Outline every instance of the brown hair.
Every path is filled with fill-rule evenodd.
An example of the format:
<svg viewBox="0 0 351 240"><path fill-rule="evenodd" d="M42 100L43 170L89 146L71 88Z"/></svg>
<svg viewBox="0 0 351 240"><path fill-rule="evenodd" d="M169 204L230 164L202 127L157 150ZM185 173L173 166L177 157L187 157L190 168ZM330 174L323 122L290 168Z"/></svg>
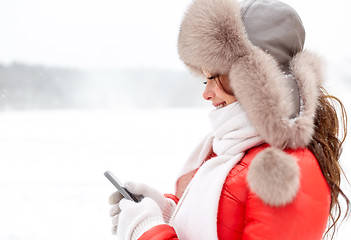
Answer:
<svg viewBox="0 0 351 240"><path fill-rule="evenodd" d="M230 81L228 75L215 75L215 77L214 79L217 85L218 86L228 94L230 95L234 95L234 93L230 85Z"/></svg>
<svg viewBox="0 0 351 240"><path fill-rule="evenodd" d="M347 117L345 109L341 101L337 98L328 94L324 88L320 88L319 106L316 112L314 126L315 124L315 132L312 140L308 147L309 150L314 154L318 161L322 172L329 186L331 195L331 200L329 216L329 227L324 236L325 238L331 229L331 239L333 239L336 229L336 225L342 214L342 211L338 197L340 195L344 198L347 208L343 219L345 219L350 212L350 201L340 187L341 175L344 173L339 163L339 159L342 151L342 145L345 140L347 132ZM346 176L344 175L346 180L347 180Z"/></svg>

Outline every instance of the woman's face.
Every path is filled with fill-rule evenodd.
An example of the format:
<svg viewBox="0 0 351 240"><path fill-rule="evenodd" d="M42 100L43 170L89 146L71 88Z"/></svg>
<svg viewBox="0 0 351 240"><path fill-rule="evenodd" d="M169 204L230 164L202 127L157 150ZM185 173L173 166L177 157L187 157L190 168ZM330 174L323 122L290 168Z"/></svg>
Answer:
<svg viewBox="0 0 351 240"><path fill-rule="evenodd" d="M205 89L203 93L203 99L212 101L212 105L218 109L237 101L236 97L233 95L227 94L217 83L216 78L219 78L223 80L227 80L228 76L223 75L219 76L214 76L205 70L203 70L203 72L207 79L208 80L203 83L207 85L206 86Z"/></svg>

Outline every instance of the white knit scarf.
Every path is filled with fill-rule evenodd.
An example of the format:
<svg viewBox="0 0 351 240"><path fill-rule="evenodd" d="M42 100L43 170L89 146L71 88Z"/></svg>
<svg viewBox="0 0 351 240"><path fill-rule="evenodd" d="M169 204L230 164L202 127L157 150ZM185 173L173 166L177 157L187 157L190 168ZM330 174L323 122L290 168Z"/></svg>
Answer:
<svg viewBox="0 0 351 240"><path fill-rule="evenodd" d="M177 192L184 192L181 198L170 222L177 232L179 239L184 240L191 240L204 239L213 240L218 239L217 232L217 221L218 205L223 185L227 176L230 171L242 158L246 150L258 145L263 142L261 138L256 131L250 124L246 114L237 102L220 109L210 112L209 116L212 127L212 133L204 139L200 146L197 147L186 163L181 173L178 183L178 188L187 187L185 191L181 189L177 189ZM181 178L196 169L199 169L190 182ZM218 156L202 163L212 148Z"/></svg>

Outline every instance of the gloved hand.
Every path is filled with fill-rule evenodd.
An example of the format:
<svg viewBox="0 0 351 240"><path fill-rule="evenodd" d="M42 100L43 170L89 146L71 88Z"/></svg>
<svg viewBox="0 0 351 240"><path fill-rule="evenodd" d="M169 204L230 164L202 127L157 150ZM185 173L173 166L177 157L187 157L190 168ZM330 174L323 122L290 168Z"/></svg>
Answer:
<svg viewBox="0 0 351 240"><path fill-rule="evenodd" d="M125 199L121 199L114 207L119 207L113 210L117 214L113 217L112 221L117 233L117 238L121 240L135 240L139 238L142 234L153 227L158 225L165 224L163 220L161 210L154 200L147 198L143 198L141 202L137 203L133 201Z"/></svg>
<svg viewBox="0 0 351 240"><path fill-rule="evenodd" d="M123 198L122 194L119 192L117 191L110 195L109 200L110 205L112 205L110 209L110 215L112 218L112 225L113 223L112 232L114 234L116 234L117 230L117 224L118 220L117 216L120 212L120 208L119 203Z"/></svg>
<svg viewBox="0 0 351 240"><path fill-rule="evenodd" d="M128 182L124 185L126 189L133 194L137 195L141 195L145 197L150 198L155 201L161 210L163 215L163 218L166 223L169 223L171 217L176 207L176 203L172 200L167 198L161 193L157 190L143 183Z"/></svg>

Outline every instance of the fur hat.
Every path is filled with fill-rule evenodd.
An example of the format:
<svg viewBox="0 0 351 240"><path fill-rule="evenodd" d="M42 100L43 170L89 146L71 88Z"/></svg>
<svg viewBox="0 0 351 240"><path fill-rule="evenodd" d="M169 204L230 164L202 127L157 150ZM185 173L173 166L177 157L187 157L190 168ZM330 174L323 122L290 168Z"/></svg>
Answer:
<svg viewBox="0 0 351 240"><path fill-rule="evenodd" d="M302 50L305 34L302 23L295 10L280 1L272 0L246 0L240 4L235 0L194 0L183 18L178 39L178 51L181 59L192 71L202 74L202 68L214 74L228 75L231 87L240 104L245 110L252 124L257 130L261 136L271 147L267 154L258 156L261 160L273 158L290 159L288 155L284 157L283 149L305 147L310 143L314 132L314 115L318 105L319 91L322 81L321 65L322 61L318 56L306 50ZM269 204L278 206L292 201L298 189L298 181L292 181L290 177L277 179L288 184L279 188L257 177L265 174L250 174L249 184L257 194L261 188L268 189L267 194L258 194L263 199ZM262 168L267 161L263 160L254 165L256 170ZM295 180L299 176L298 168L291 168L295 175ZM285 194L280 194L285 191L291 191ZM292 160L296 166L296 161Z"/></svg>

